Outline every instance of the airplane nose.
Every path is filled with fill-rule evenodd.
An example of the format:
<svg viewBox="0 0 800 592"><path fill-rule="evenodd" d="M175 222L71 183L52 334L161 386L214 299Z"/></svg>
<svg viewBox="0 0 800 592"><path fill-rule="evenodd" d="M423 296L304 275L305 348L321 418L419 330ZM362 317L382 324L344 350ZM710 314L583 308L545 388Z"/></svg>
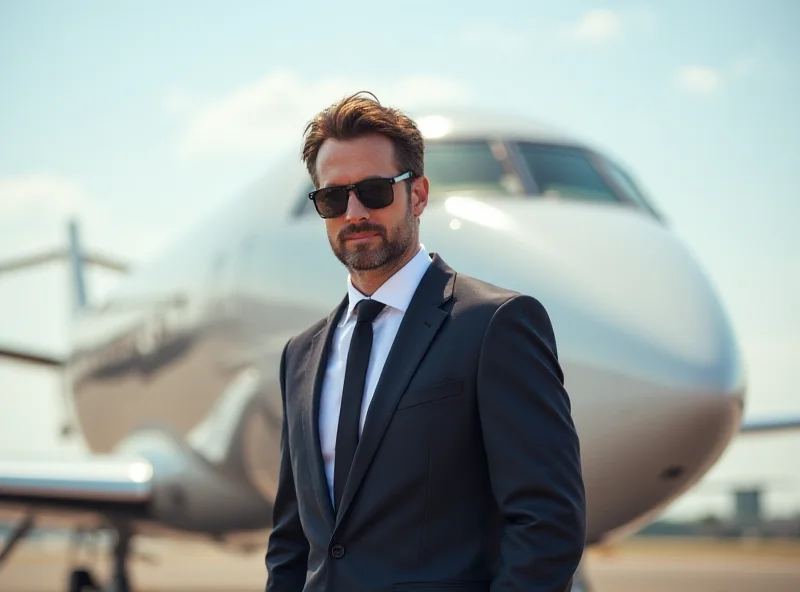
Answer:
<svg viewBox="0 0 800 592"><path fill-rule="evenodd" d="M666 226L638 211L604 205L537 200L503 205L460 198L446 203L433 217L436 225L453 227L441 249L454 269L539 298L551 317L581 445L587 496L589 538L607 537L614 531L625 532L657 511L691 485L715 462L735 433L740 420L745 389L744 370L735 335L715 290L691 253Z"/></svg>
<svg viewBox="0 0 800 592"><path fill-rule="evenodd" d="M664 227L636 212L593 212L576 207L567 225L551 224L538 228L535 241L552 245L546 263L554 280L552 287L552 303L561 341L573 358L591 360L595 365L674 390L683 390L738 397L742 396L743 378L741 359L731 324L712 286L691 253Z"/></svg>
<svg viewBox="0 0 800 592"><path fill-rule="evenodd" d="M713 287L689 250L662 224L636 210L581 203L536 201L500 207L462 198L446 200L442 222L457 230L449 234L464 244L448 246L445 251L448 262L456 256L461 269L493 283L533 295L545 304L555 328L560 353L569 359L677 390L742 397L744 379L741 358L731 324Z"/></svg>

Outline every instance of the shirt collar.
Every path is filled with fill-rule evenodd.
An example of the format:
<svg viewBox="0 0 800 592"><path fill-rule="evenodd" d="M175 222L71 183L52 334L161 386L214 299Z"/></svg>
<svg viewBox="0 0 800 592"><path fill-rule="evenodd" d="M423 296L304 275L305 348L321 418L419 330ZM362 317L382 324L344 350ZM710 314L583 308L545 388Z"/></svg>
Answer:
<svg viewBox="0 0 800 592"><path fill-rule="evenodd" d="M420 244L420 248L414 257L391 277L373 294L372 298L404 313L407 309L421 280L431 263L431 259L423 244ZM347 279L348 301L348 308L347 313L343 318L343 322L350 318L357 304L367 297L354 287L350 275Z"/></svg>

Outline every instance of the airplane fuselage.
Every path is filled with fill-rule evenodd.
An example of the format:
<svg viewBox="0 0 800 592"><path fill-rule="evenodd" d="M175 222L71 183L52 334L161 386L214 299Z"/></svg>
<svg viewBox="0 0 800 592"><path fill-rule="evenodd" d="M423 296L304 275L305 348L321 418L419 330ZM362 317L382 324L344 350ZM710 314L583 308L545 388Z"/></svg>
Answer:
<svg viewBox="0 0 800 592"><path fill-rule="evenodd" d="M422 242L459 272L540 298L552 319L581 444L588 505L588 541L594 543L620 536L642 524L700 478L716 460L738 428L744 390L739 354L722 307L696 264L659 219L632 204L538 198L525 194L496 196L455 191L433 198L422 219ZM130 278L104 307L83 311L75 328L75 349L68 367L75 423L92 452L128 450L151 457L159 446L185 445L209 471L182 490L177 478L170 489L176 509L185 495L203 495L204 479L224 481L249 501L227 511L219 504L219 520L205 522L200 513L167 526L186 532L220 535L268 529L278 469L281 406L277 375L280 352L288 339L329 313L345 294L346 271L331 253L323 225L302 199L309 183L298 163L281 167L283 181L265 181L177 244L176 248Z"/></svg>

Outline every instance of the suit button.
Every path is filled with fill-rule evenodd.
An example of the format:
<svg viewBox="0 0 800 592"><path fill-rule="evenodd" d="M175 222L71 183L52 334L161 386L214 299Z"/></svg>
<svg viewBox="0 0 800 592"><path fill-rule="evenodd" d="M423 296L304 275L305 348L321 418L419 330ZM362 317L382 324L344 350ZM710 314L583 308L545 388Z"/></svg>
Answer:
<svg viewBox="0 0 800 592"><path fill-rule="evenodd" d="M337 544L332 547L331 551L331 555L335 558L339 558L343 557L345 553L345 549L343 545L339 544Z"/></svg>

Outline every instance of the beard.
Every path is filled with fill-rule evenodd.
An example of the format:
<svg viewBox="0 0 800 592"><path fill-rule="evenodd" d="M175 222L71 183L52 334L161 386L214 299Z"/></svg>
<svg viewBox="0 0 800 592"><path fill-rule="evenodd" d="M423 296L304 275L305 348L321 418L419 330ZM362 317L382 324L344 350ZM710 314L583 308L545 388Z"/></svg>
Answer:
<svg viewBox="0 0 800 592"><path fill-rule="evenodd" d="M329 241L335 255L348 269L360 271L374 270L391 265L403 257L412 245L416 220L408 211L403 219L394 227L391 238L385 226L374 223L368 222L346 226L339 232L334 240L329 235ZM346 236L362 232L376 232L379 245L369 244L347 245Z"/></svg>

